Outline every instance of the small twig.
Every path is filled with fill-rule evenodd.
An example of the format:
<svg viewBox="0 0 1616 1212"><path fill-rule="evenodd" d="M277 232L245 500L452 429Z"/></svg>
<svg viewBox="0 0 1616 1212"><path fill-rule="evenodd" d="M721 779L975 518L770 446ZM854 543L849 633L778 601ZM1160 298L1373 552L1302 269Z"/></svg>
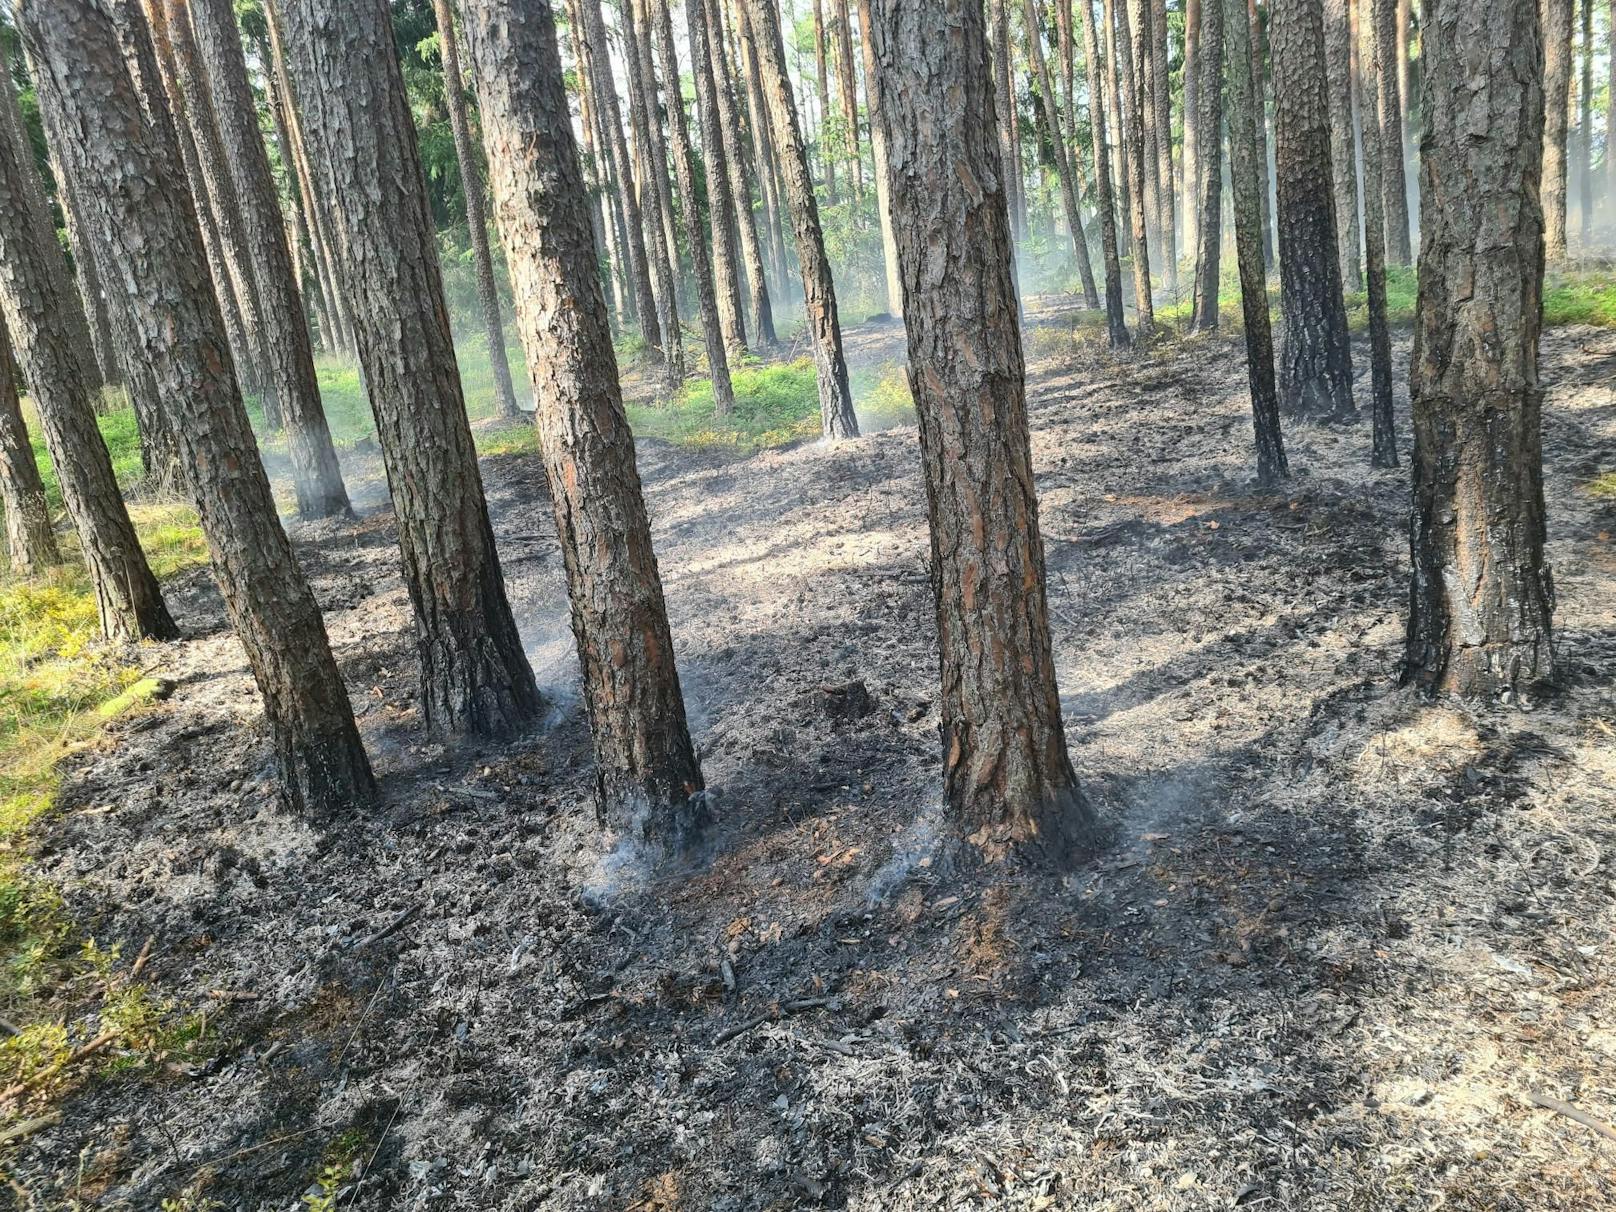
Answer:
<svg viewBox="0 0 1616 1212"><path fill-rule="evenodd" d="M52 1112L44 1116L20 1122L0 1132L0 1145L27 1138L37 1132L58 1123L61 1118L60 1112Z"/></svg>
<svg viewBox="0 0 1616 1212"><path fill-rule="evenodd" d="M1588 1128L1604 1138L1616 1142L1616 1128L1593 1117L1572 1104L1531 1090L1522 1096L1527 1102L1562 1115Z"/></svg>
<svg viewBox="0 0 1616 1212"><path fill-rule="evenodd" d="M714 1037L712 1046L717 1047L773 1019L774 1015L766 1013L754 1016L721 1032Z"/></svg>
<svg viewBox="0 0 1616 1212"><path fill-rule="evenodd" d="M402 913L386 926L352 945L351 950L360 950L386 939L414 921L424 911L424 904L418 903Z"/></svg>
<svg viewBox="0 0 1616 1212"><path fill-rule="evenodd" d="M150 957L156 935L149 935L131 968L127 979L130 984L137 979Z"/></svg>
<svg viewBox="0 0 1616 1212"><path fill-rule="evenodd" d="M357 1193L363 1182L397 1116L402 1104L402 1099L398 1099L388 1121L378 1139L355 1183L352 1192L357 1199Z"/></svg>
<svg viewBox="0 0 1616 1212"><path fill-rule="evenodd" d="M0 1092L0 1103L5 1102L43 1083L69 1067L100 1051L115 1041L120 1036L117 1031L104 1032L57 1063Z"/></svg>

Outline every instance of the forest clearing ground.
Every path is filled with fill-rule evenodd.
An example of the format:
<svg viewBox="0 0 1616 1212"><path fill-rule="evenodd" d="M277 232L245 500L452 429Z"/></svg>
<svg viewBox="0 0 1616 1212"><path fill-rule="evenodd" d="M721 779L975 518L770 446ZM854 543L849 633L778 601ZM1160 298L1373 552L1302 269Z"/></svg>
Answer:
<svg viewBox="0 0 1616 1212"><path fill-rule="evenodd" d="M205 569L167 585L190 642L163 650L172 697L120 720L65 768L58 810L39 826L33 870L125 965L153 938L141 981L208 1046L83 1082L0 1160L40 1207L294 1208L306 1190L358 1207L650 1209L877 1208L1616 1208L1612 1144L1531 1096L1564 1100L1616 1124L1616 685L1616 504L1596 486L1616 468L1616 333L1557 328L1544 341L1545 459L1564 691L1526 711L1430 703L1395 688L1406 587L1406 472L1370 472L1368 426L1287 429L1294 480L1273 495L1253 488L1245 368L1237 337L1181 338L1138 360L1110 358L1056 306L1029 306L1029 398L1060 684L1078 773L1117 826L1113 848L1059 882L945 871L929 860L936 830L936 672L925 510L912 425L846 443L744 451L641 441L639 456L692 725L720 818L708 856L684 872L653 871L598 846L564 586L538 460L523 452L482 461L513 606L554 711L551 730L513 746L445 751L420 739L411 626L389 511L293 529L384 786L382 807L319 830L272 807L255 694ZM855 367L890 367L903 355L900 325L850 331ZM95 1036L101 1001L83 994L74 1032Z"/></svg>

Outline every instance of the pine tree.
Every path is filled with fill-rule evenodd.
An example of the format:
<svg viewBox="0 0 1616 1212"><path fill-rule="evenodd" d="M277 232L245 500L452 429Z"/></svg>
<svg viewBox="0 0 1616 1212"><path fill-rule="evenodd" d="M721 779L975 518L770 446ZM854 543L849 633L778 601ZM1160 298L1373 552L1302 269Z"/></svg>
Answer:
<svg viewBox="0 0 1616 1212"><path fill-rule="evenodd" d="M1194 329L1213 332L1218 328L1221 263L1222 177L1221 140L1218 135L1224 124L1223 89L1221 79L1224 50L1224 17L1221 0L1209 0L1198 15L1200 43L1196 53L1197 83L1195 94L1199 110L1194 125L1208 137L1196 140L1195 165L1201 177L1187 195L1198 200L1200 210L1194 212L1197 249L1192 319Z"/></svg>
<svg viewBox="0 0 1616 1212"><path fill-rule="evenodd" d="M0 503L4 508L8 552L12 573L19 575L33 574L59 562L61 558L52 528L45 491L22 414L17 383L12 374L12 353L4 325L0 322Z"/></svg>

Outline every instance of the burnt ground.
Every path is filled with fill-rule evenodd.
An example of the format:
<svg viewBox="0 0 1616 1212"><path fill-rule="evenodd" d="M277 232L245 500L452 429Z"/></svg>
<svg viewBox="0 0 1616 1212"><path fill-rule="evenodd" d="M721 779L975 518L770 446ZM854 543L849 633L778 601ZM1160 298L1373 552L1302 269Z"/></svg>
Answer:
<svg viewBox="0 0 1616 1212"><path fill-rule="evenodd" d="M554 711L549 730L510 747L435 748L420 736L408 612L384 507L351 524L295 528L384 785L381 805L323 829L286 817L270 799L255 695L205 572L171 594L193 639L160 654L176 692L75 759L37 862L102 944L153 950L142 976L177 1012L206 1009L212 1059L97 1077L68 1098L60 1123L6 1146L5 1168L42 1208L156 1208L292 1209L334 1155L344 1164L339 1208L552 1209L1018 1208L1541 1209L1616 1207L1616 1143L1533 1097L1560 1098L1606 1124L1616 1121L1616 548L1616 509L1585 492L1616 446L1616 334L1562 329L1545 338L1546 456L1564 688L1538 702L1476 710L1414 696L1395 685L1406 580L1406 473L1368 471L1368 426L1288 430L1294 480L1279 494L1252 485L1243 356L1237 338L1184 339L1143 360L1114 360L1045 307L1029 332L1030 396L1057 657L1075 763L1116 829L1110 849L1062 879L949 872L934 860L939 776L924 504L913 428L748 456L642 443L639 451L694 731L719 801L710 854L684 871L655 871L601 850L561 576L538 460L517 455L483 463L512 597ZM857 358L901 357L901 333L889 327L852 334Z"/></svg>

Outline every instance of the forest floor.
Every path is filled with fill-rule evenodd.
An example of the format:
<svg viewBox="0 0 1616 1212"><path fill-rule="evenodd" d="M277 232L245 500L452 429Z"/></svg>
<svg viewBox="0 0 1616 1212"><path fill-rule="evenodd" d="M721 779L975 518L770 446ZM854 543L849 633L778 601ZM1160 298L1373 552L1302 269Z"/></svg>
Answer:
<svg viewBox="0 0 1616 1212"><path fill-rule="evenodd" d="M1178 339L1147 357L1114 359L1057 306L1029 312L1029 394L1055 646L1072 754L1088 791L1115 825L1110 848L1063 879L949 873L933 862L940 771L927 529L912 425L831 447L811 441L755 453L641 441L639 455L694 734L718 800L710 852L682 871L651 870L599 844L563 580L539 464L529 453L486 458L482 466L511 596L553 714L547 731L508 747L441 749L420 737L410 617L379 469L357 457L349 475L370 477L359 521L293 527L384 786L381 805L320 830L286 816L270 798L256 695L204 568L167 584L191 642L159 650L164 699L121 717L67 762L57 808L35 827L31 862L107 958L65 1012L75 1047L100 1036L111 1005L167 1023L164 1051L119 1066L115 1047L75 1062L48 1110L14 1094L0 1157L20 1207L137 1209L923 1209L1595 1209L1616 1200L1616 501L1595 486L1616 467L1616 332L1558 328L1545 338L1547 489L1564 688L1540 701L1479 709L1425 700L1396 686L1406 588L1406 471L1370 472L1368 426L1288 428L1293 481L1272 494L1253 486L1244 360L1238 337ZM863 369L901 362L901 327L849 332Z"/></svg>

